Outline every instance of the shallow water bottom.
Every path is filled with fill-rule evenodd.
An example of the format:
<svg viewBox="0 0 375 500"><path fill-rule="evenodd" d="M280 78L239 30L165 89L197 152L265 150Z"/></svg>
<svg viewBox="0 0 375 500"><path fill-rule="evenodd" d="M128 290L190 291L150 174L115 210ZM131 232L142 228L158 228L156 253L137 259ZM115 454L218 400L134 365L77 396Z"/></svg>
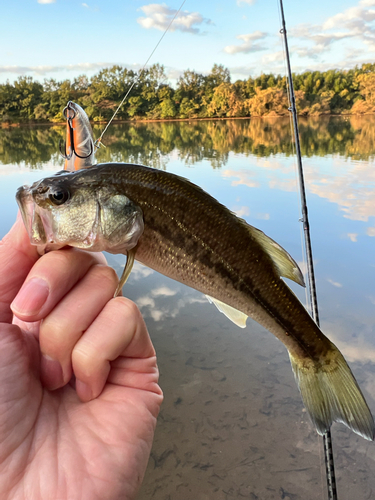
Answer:
<svg viewBox="0 0 375 500"><path fill-rule="evenodd" d="M322 439L313 429L302 403L291 369L286 349L278 340L257 324L250 320L246 329L237 328L200 294L155 273L140 277L143 268L138 265L123 292L137 302L145 318L157 353L160 372L160 382L165 398L159 417L151 455L143 484L138 499L143 500L199 500L214 499L222 500L244 498L252 500L296 499L326 499L327 495ZM375 491L375 479L372 472L375 465L375 446L339 424L333 426L333 439L339 500L372 499ZM362 385L360 365L351 365L360 385ZM374 402L366 395L372 408Z"/></svg>

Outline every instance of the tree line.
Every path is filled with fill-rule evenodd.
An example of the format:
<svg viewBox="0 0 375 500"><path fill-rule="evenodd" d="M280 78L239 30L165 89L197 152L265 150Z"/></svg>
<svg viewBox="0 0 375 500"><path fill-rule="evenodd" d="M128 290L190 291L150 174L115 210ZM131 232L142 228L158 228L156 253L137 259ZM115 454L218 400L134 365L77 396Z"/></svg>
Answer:
<svg viewBox="0 0 375 500"><path fill-rule="evenodd" d="M163 65L155 64L141 73L117 65L104 69L89 79L84 74L72 80L57 81L53 79L46 79L41 83L28 76L19 78L13 83L0 84L0 119L1 123L40 122L58 123L64 121L62 110L70 99L84 108L90 119L96 122L108 121L134 81L136 82L129 97L117 114L117 120L221 118L228 117L279 116L287 115L289 106L287 80L285 76L268 74L231 82L230 70L216 63L207 76L187 69L178 79L174 89L168 82ZM298 113L303 116L313 116L335 114L371 114L375 112L375 63L370 63L348 70L309 71L293 75Z"/></svg>

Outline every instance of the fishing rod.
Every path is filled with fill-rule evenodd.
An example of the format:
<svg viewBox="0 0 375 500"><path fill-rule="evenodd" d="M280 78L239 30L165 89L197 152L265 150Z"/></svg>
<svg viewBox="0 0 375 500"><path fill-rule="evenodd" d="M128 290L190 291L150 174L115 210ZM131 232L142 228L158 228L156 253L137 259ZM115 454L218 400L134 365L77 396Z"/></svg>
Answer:
<svg viewBox="0 0 375 500"><path fill-rule="evenodd" d="M305 247L307 262L309 289L312 317L319 327L320 326L315 279L309 221L303 170L298 125L294 88L289 53L286 25L282 0L280 0L280 6L282 22L282 27L280 32L283 36L287 66L289 89L290 106L289 110L292 114L296 150L298 170L299 188L301 200L301 208L302 216L301 220L303 225L305 240ZM330 429L328 429L323 436L323 442L325 462L328 493L329 500L337 500L337 492L335 475L332 439Z"/></svg>

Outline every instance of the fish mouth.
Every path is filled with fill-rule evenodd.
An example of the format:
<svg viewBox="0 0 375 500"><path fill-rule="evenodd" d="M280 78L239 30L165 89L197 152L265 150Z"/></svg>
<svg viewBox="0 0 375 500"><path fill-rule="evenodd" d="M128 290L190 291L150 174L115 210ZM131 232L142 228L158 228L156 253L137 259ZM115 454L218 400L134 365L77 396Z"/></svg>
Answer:
<svg viewBox="0 0 375 500"><path fill-rule="evenodd" d="M22 186L17 191L16 196L16 200L18 204L24 224L30 239L31 244L40 246L41 245L51 244L55 243L53 235L52 220L51 215L49 211L39 206L34 200L32 187L26 186Z"/></svg>

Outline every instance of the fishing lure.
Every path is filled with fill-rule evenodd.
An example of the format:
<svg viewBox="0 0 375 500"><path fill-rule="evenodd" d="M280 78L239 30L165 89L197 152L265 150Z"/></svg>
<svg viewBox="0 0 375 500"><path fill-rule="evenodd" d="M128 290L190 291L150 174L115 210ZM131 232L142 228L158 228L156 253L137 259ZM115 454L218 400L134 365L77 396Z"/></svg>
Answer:
<svg viewBox="0 0 375 500"><path fill-rule="evenodd" d="M60 151L65 161L64 170L70 171L74 171L89 167L93 165L95 160L95 148L92 128L87 115L83 109L76 103L69 101L63 112L65 118L67 123L66 134L66 138L64 150L60 142Z"/></svg>

